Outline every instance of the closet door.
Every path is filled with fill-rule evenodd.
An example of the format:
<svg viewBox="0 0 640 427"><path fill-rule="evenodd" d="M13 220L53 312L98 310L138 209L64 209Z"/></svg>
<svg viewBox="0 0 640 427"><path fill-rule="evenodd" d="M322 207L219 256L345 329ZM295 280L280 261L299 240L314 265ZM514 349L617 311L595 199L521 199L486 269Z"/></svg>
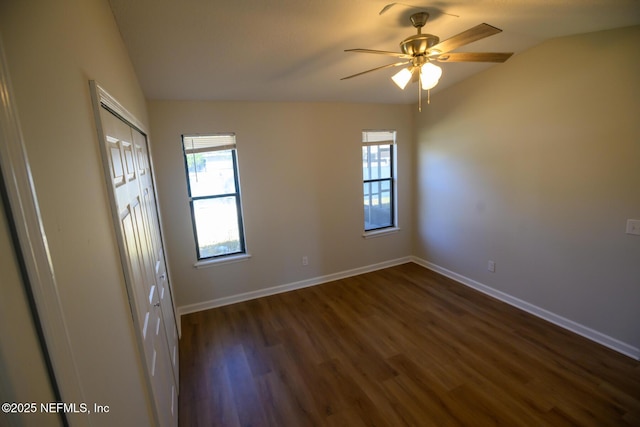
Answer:
<svg viewBox="0 0 640 427"><path fill-rule="evenodd" d="M137 162L139 181L145 217L148 225L146 228L148 243L150 250L150 260L153 266L153 272L158 288L158 293L166 334L167 341L175 383L179 384L178 359L178 337L171 291L168 284L167 273L157 211L150 160L146 136L136 129L132 128L133 144Z"/></svg>
<svg viewBox="0 0 640 427"><path fill-rule="evenodd" d="M113 197L112 208L116 222L116 231L120 246L121 258L134 321L146 370L158 426L177 426L177 394L178 386L177 363L177 335L170 292L168 288L151 174L146 138L143 134L101 105L99 115L105 167Z"/></svg>

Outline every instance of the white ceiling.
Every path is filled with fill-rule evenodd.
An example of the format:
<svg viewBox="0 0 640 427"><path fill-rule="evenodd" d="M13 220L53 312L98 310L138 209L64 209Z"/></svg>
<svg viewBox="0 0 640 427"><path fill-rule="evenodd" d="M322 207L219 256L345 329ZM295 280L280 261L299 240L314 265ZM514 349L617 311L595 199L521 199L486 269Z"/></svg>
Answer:
<svg viewBox="0 0 640 427"><path fill-rule="evenodd" d="M389 79L398 68L384 69L342 82L340 78L396 61L393 57L358 53L345 53L344 49L357 48L398 51L401 40L417 32L409 23L409 15L423 9L432 15L423 32L437 35L443 40L483 22L503 29L502 33L465 46L455 51L521 52L550 38L640 24L640 0L435 0L429 1L405 0L379 15L388 0L109 0L118 25L146 97L152 99L198 100L305 101L400 103L416 103L418 86L414 83L401 92ZM435 91L442 89L496 64L442 63L443 75Z"/></svg>

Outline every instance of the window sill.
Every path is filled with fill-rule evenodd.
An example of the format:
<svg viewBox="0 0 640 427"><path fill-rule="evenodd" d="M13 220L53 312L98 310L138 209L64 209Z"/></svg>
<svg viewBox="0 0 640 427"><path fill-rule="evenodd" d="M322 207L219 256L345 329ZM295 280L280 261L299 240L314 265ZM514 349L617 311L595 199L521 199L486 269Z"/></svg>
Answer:
<svg viewBox="0 0 640 427"><path fill-rule="evenodd" d="M401 229L398 227L391 227L389 228L384 228L386 229L368 231L363 233L362 237L366 239L375 238L397 233Z"/></svg>
<svg viewBox="0 0 640 427"><path fill-rule="evenodd" d="M198 261L193 265L197 269L206 268L219 265L235 263L245 261L251 258L251 254L240 254L236 255Z"/></svg>

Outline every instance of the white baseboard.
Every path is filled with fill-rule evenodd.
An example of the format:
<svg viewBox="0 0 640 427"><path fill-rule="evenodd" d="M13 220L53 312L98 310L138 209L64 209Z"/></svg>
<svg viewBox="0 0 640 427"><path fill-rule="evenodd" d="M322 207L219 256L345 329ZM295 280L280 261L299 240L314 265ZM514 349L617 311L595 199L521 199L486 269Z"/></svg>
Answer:
<svg viewBox="0 0 640 427"><path fill-rule="evenodd" d="M178 307L178 317L187 314L236 303L276 294L304 288L345 278L378 270L402 264L413 261L413 257L405 257L397 259L383 262L327 275L312 278L296 282L276 286L258 290L215 299L193 304ZM177 326L180 328L180 319Z"/></svg>
<svg viewBox="0 0 640 427"><path fill-rule="evenodd" d="M285 292L317 285L394 266L409 262L413 262L452 279L460 283L552 323L630 357L640 361L640 349L585 326L486 285L420 258L409 256L340 272L258 290L215 299L198 303L178 307L178 329L181 330L181 316L187 314Z"/></svg>
<svg viewBox="0 0 640 427"><path fill-rule="evenodd" d="M607 347L611 349L640 361L640 349L597 331L561 316L483 284L425 260L416 257L412 257L412 261L422 266L452 279L460 283L536 316Z"/></svg>

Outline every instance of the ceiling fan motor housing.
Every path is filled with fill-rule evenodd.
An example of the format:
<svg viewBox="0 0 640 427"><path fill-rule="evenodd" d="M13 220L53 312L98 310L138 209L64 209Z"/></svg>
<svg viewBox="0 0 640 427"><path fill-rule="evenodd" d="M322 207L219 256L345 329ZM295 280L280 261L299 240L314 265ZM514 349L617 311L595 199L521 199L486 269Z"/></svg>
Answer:
<svg viewBox="0 0 640 427"><path fill-rule="evenodd" d="M386 55L402 59L402 61L381 66L343 78L343 80L355 77L375 71L400 66L405 66L402 70L392 77L393 81L403 89L410 81L420 81L420 87L428 90L436 85L442 72L440 68L433 65L431 61L446 62L504 62L514 53L484 52L450 52L457 48L481 39L500 33L500 29L485 23L478 25L447 39L441 43L439 37L431 34L423 34L422 30L429 17L429 13L421 12L411 15L410 21L418 33L403 40L400 44L401 53L367 49L349 49L348 51ZM393 5L398 3L393 3L384 8L383 12ZM422 75L426 75L426 85Z"/></svg>
<svg viewBox="0 0 640 427"><path fill-rule="evenodd" d="M425 55L429 49L439 43L439 37L431 34L416 34L418 35L411 36L403 40L400 44L401 51L406 54L413 56L418 55Z"/></svg>

